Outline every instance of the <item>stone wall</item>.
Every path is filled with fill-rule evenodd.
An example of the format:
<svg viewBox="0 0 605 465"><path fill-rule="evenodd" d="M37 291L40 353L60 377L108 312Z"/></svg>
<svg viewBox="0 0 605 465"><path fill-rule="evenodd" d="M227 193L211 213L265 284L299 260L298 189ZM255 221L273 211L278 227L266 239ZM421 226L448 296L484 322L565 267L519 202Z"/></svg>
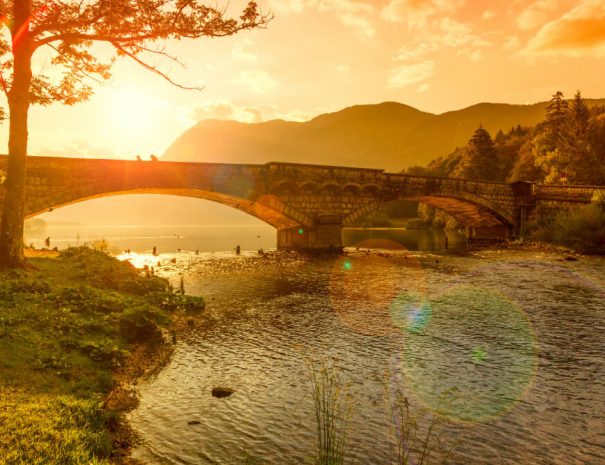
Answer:
<svg viewBox="0 0 605 465"><path fill-rule="evenodd" d="M316 248L327 249L340 247L340 232L343 227L374 211L385 207L388 203L403 199L420 201L441 209L455 217L478 237L515 234L525 222L561 208L568 208L589 202L595 190L603 188L592 186L545 186L522 182L510 184L492 182L386 173L382 170L284 163L255 165L107 160L51 157L28 157L27 213L31 216L71 203L91 198L128 193L153 193L189 196L212 200L249 213L274 226L278 231L278 247L287 249ZM0 170L6 171L6 156L0 156ZM0 185L0 206L4 194Z"/></svg>

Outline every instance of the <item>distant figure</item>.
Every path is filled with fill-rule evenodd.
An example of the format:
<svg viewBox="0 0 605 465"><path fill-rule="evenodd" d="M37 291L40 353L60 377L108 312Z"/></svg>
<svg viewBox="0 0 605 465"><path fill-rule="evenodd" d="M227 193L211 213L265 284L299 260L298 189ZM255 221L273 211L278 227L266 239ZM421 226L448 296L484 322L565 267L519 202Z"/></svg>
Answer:
<svg viewBox="0 0 605 465"><path fill-rule="evenodd" d="M44 243L46 247L46 248L50 248L50 237L47 237L44 242Z"/></svg>
<svg viewBox="0 0 605 465"><path fill-rule="evenodd" d="M152 252L153 256L158 256L157 248L158 247L154 246Z"/></svg>
<svg viewBox="0 0 605 465"><path fill-rule="evenodd" d="M240 255L241 253L241 249L240 245L237 245L236 248L236 255Z"/></svg>
<svg viewBox="0 0 605 465"><path fill-rule="evenodd" d="M445 250L448 250L448 237L446 233L444 240L444 246Z"/></svg>
<svg viewBox="0 0 605 465"><path fill-rule="evenodd" d="M51 206L48 211L48 212L52 212L54 210Z"/></svg>
<svg viewBox="0 0 605 465"><path fill-rule="evenodd" d="M141 156L139 155L136 156L136 161L142 161Z"/></svg>
<svg viewBox="0 0 605 465"><path fill-rule="evenodd" d="M264 256L264 251L261 247L259 250L258 248L258 254L262 256L263 254Z"/></svg>
<svg viewBox="0 0 605 465"><path fill-rule="evenodd" d="M196 255L199 255L199 249L196 249L195 252Z"/></svg>
<svg viewBox="0 0 605 465"><path fill-rule="evenodd" d="M150 155L150 159L152 162L156 162L158 161L158 157L156 155L152 154Z"/></svg>

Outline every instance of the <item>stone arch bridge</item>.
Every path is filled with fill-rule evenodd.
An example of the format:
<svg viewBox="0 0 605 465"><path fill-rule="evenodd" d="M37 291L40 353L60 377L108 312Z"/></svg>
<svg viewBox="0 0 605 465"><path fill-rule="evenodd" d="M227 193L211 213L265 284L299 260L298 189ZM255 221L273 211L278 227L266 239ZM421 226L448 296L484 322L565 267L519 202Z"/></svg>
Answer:
<svg viewBox="0 0 605 465"><path fill-rule="evenodd" d="M215 201L238 209L259 218L277 229L277 246L282 249L340 249L342 228L353 225L362 217L395 201L404 199L422 202L444 211L465 225L469 239L502 239L515 236L527 221L554 209L568 208L589 202L597 186L551 186L520 182L510 184L459 179L416 176L384 172L384 170L271 162L263 165L111 160L30 156L27 162L26 212L29 217L69 204L95 198L123 194L145 193L166 194L195 197ZM7 156L0 156L0 170L6 171ZM0 186L0 209L4 192Z"/></svg>

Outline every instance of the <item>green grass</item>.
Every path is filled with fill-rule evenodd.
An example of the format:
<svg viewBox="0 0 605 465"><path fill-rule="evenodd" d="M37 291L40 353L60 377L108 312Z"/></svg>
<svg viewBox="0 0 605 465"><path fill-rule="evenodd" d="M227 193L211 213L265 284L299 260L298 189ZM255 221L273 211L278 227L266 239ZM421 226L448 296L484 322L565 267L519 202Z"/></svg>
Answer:
<svg viewBox="0 0 605 465"><path fill-rule="evenodd" d="M109 464L113 449L110 431L120 413L108 410L104 405L105 398L114 386L113 372L122 365L135 346L140 344L157 345L162 341L161 327L170 323L170 313L176 311L194 312L203 309L204 304L201 298L175 294L165 279L144 275L128 263L121 262L101 252L86 248L73 248L61 253L58 258L29 259L38 270L32 272L8 271L0 272L0 463L21 464Z"/></svg>

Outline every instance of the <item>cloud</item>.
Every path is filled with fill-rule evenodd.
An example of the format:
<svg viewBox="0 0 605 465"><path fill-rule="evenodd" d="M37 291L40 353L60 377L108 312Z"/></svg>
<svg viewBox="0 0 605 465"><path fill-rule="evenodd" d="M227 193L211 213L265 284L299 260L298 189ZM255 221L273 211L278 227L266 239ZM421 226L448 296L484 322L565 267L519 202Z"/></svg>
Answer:
<svg viewBox="0 0 605 465"><path fill-rule="evenodd" d="M472 32L472 29L467 25L451 18L445 17L439 23L439 27L441 31L439 38L441 44L457 49L459 54L471 55L481 49L492 44L488 41Z"/></svg>
<svg viewBox="0 0 605 465"><path fill-rule="evenodd" d="M232 80L233 83L245 86L258 93L266 93L277 87L280 83L268 73L261 70L255 69L253 70L247 70L240 73L238 77Z"/></svg>
<svg viewBox="0 0 605 465"><path fill-rule="evenodd" d="M272 0L268 2L271 10L281 14L296 14L301 13L305 9L309 7L317 4L317 0Z"/></svg>
<svg viewBox="0 0 605 465"><path fill-rule="evenodd" d="M407 64L396 67L392 72L388 83L390 88L399 88L422 82L428 80L433 76L435 64L433 61L427 60L427 61L411 64Z"/></svg>
<svg viewBox="0 0 605 465"><path fill-rule="evenodd" d="M435 16L450 13L456 11L464 4L466 0L390 0L388 4L382 9L381 16L385 21L392 22L406 22L410 28L421 28L427 25L428 21Z"/></svg>
<svg viewBox="0 0 605 465"><path fill-rule="evenodd" d="M312 118L309 114L300 110L292 110L286 113L276 113L276 118L282 119L287 121L302 122L308 121Z"/></svg>
<svg viewBox="0 0 605 465"><path fill-rule="evenodd" d="M90 158L108 159L106 158L119 158L111 147L92 144L88 139L79 137L68 141L61 146L49 147L43 147L39 150L33 151L36 155L67 157Z"/></svg>
<svg viewBox="0 0 605 465"><path fill-rule="evenodd" d="M197 122L210 119L231 120L247 123L256 123L264 121L262 113L259 109L253 107L239 106L235 105L228 101L222 100L218 101L209 101L202 105L197 106L190 112L190 118Z"/></svg>
<svg viewBox="0 0 605 465"><path fill-rule="evenodd" d="M476 61L482 58L484 49L492 45L489 41L474 33L468 25L451 18L446 17L436 22L436 28L424 36L423 41L410 46L406 45L400 49L395 57L395 61L402 61L415 60L435 52L446 49L454 49L456 54L469 57L472 61Z"/></svg>
<svg viewBox="0 0 605 465"><path fill-rule="evenodd" d="M505 50L515 50L519 49L522 45L522 41L521 40L518 36L514 35L512 36L508 36L505 41L502 47Z"/></svg>
<svg viewBox="0 0 605 465"><path fill-rule="evenodd" d="M314 8L318 11L334 13L343 24L359 31L364 35L368 37L373 37L376 33L376 29L373 24L372 20L377 11L372 1L346 0L272 0L268 3L272 9L278 13L285 14L297 14L301 13L306 9Z"/></svg>
<svg viewBox="0 0 605 465"><path fill-rule="evenodd" d="M234 48L232 50L232 54L233 58L241 61L252 62L256 62L258 59L254 45L255 45L253 41L247 38L235 44Z"/></svg>
<svg viewBox="0 0 605 465"><path fill-rule="evenodd" d="M495 17L496 13L492 10L488 9L483 12L482 17L485 20L489 20Z"/></svg>
<svg viewBox="0 0 605 465"><path fill-rule="evenodd" d="M370 19L375 12L375 7L370 3L357 2L352 0L321 0L319 3L319 10L328 11L336 13L342 22L346 25L357 29L368 37L372 37L377 33Z"/></svg>
<svg viewBox="0 0 605 465"><path fill-rule="evenodd" d="M547 22L549 17L553 11L557 9L559 5L559 0L538 0L531 4L518 15L516 19L517 28L524 30L530 30L541 26Z"/></svg>
<svg viewBox="0 0 605 465"><path fill-rule="evenodd" d="M529 42L523 51L524 55L547 55L581 57L590 56L605 57L605 3L601 0L584 0L559 18L544 25Z"/></svg>

